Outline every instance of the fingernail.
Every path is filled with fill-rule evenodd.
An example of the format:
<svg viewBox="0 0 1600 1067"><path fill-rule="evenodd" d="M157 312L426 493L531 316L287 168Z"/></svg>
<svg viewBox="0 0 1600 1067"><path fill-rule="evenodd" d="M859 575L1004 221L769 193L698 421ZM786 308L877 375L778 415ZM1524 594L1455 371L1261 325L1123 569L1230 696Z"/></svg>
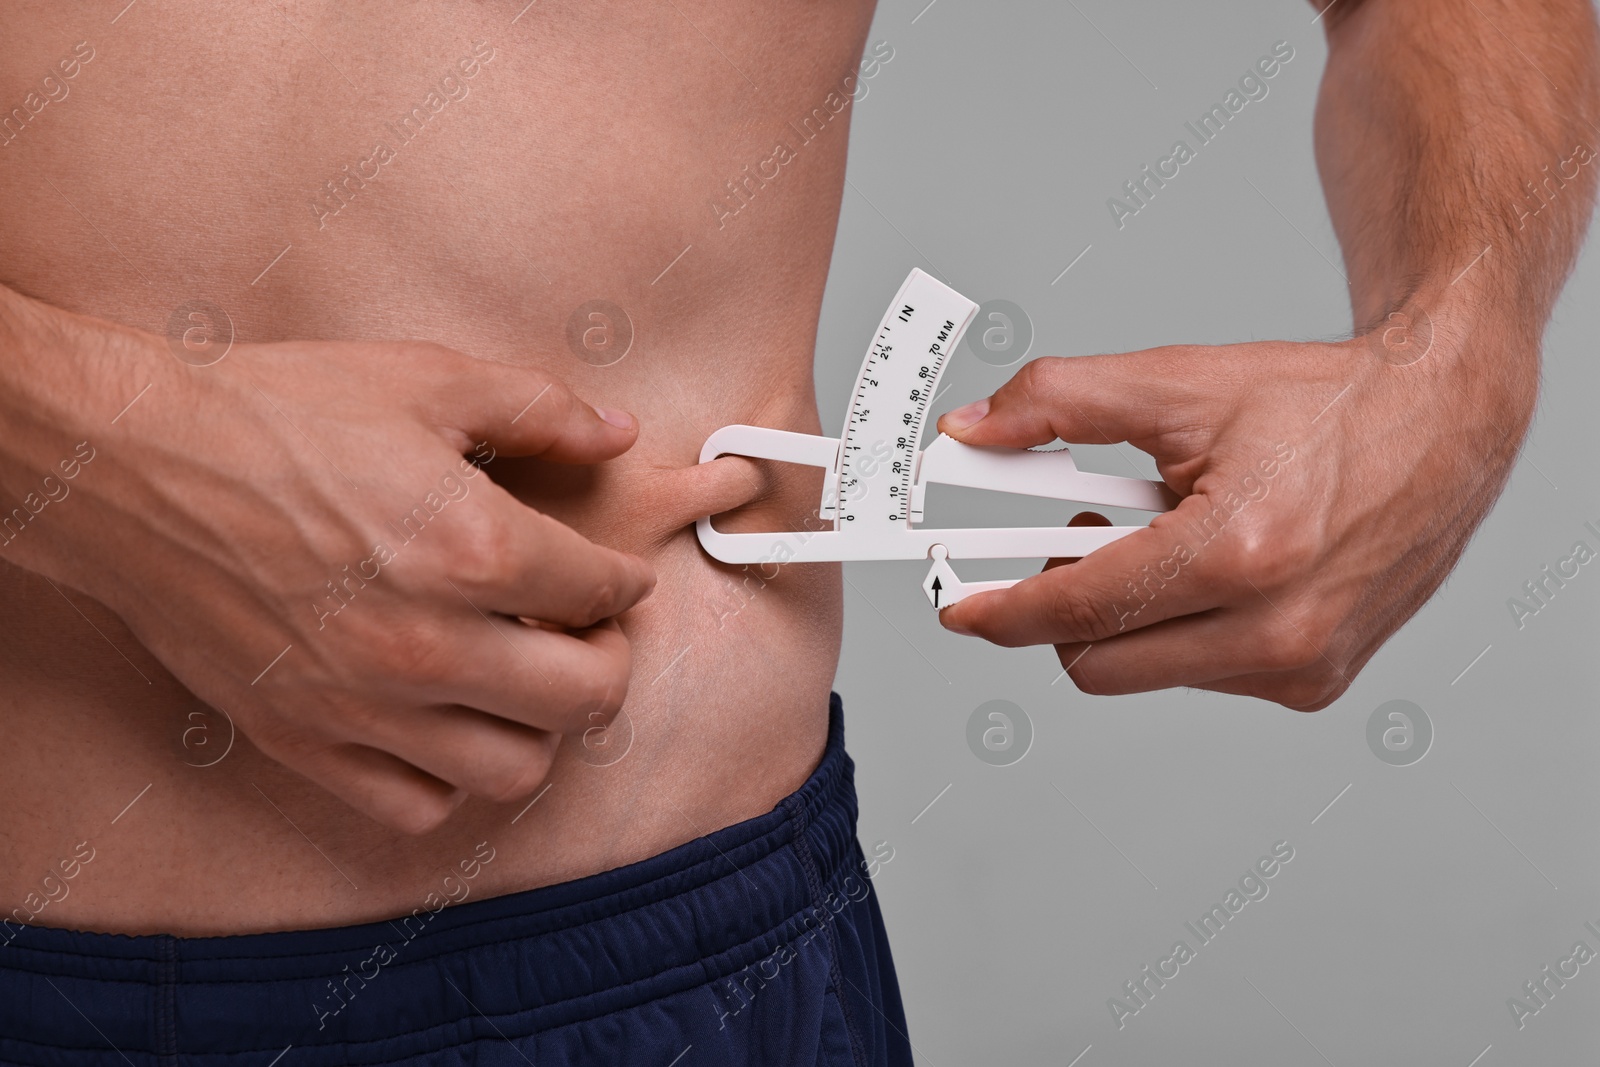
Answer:
<svg viewBox="0 0 1600 1067"><path fill-rule="evenodd" d="M964 627L957 623L947 620L947 611L940 614L940 622L943 627L952 632L965 636L978 636L975 632Z"/></svg>
<svg viewBox="0 0 1600 1067"><path fill-rule="evenodd" d="M943 416L942 422L951 429L956 430L966 429L980 421L988 414L990 407L990 398L986 397L950 411Z"/></svg>
<svg viewBox="0 0 1600 1067"><path fill-rule="evenodd" d="M626 412L596 407L595 412L604 421L619 428L628 429L633 426L633 417Z"/></svg>

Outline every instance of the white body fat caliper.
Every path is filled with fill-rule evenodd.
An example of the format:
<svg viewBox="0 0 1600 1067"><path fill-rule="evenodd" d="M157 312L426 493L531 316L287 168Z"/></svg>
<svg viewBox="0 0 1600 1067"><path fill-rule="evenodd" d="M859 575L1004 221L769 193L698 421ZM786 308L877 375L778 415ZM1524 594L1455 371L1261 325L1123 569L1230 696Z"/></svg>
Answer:
<svg viewBox="0 0 1600 1067"><path fill-rule="evenodd" d="M712 433L701 449L700 463L729 454L820 467L826 471L818 517L833 522L832 529L768 533L720 533L706 516L697 522L698 539L712 557L731 564L924 559L933 563L922 585L933 607L945 607L975 593L1009 587L1021 579L962 583L948 561L965 559L1079 557L1144 527L922 528L926 487L935 483L1156 512L1168 511L1178 499L1159 482L1079 472L1067 448L1044 451L966 445L941 433L925 450L919 448L924 423L943 369L978 308L976 304L919 269L913 270L887 310L860 367L841 440L749 425L727 425Z"/></svg>

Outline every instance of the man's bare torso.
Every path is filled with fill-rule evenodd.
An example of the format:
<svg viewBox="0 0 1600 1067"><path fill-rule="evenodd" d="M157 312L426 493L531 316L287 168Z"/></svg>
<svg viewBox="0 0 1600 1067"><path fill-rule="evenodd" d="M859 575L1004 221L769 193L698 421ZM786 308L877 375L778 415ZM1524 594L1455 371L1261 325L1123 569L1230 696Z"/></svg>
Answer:
<svg viewBox="0 0 1600 1067"><path fill-rule="evenodd" d="M624 617L635 663L623 720L592 746L566 738L546 792L529 808L471 800L438 830L416 839L388 831L263 756L184 690L102 605L7 564L0 565L0 813L0 914L45 925L127 932L215 933L333 925L410 912L459 864L494 850L467 887L474 898L570 879L637 860L769 808L804 779L821 751L842 615L835 568L788 569L775 581L711 563L687 527L702 511L687 470L712 428L741 420L815 432L811 353L842 188L850 98L872 7L842 0L778 6L679 0L601 6L564 0L423 4L296 2L216 5L184 0L61 6L39 1L10 5L0 46L0 108L15 115L0 135L0 282L58 307L166 334L174 309L203 301L225 310L239 339L429 339L486 359L531 363L566 381L586 400L636 413L643 431L630 453L597 469L495 457L489 475L597 542L643 555L658 569L656 592ZM815 485L765 474L744 523L794 527L815 511ZM624 309L633 337L624 359L604 366L629 325L574 313L594 300ZM25 534L50 536L47 512ZM228 359L193 373L229 374Z"/></svg>

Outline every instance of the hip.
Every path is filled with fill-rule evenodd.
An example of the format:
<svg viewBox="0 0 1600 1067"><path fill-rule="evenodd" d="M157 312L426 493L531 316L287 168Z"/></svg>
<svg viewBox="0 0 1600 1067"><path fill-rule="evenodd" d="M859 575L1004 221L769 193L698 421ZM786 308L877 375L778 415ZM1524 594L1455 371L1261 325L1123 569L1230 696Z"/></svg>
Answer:
<svg viewBox="0 0 1600 1067"><path fill-rule="evenodd" d="M188 1062L234 1062L239 1055L276 1055L292 1044L299 1063L514 1062L612 1062L663 1054L662 1063L694 1046L698 1063L772 1063L775 1049L794 1063L910 1063L893 966L866 863L855 840L855 795L839 705L833 698L826 744L814 772L767 812L645 860L582 879L490 900L467 901L460 891L502 861L507 851L483 840L425 897L385 921L333 929L221 938L115 937L49 928L0 927L0 1060L54 1064L70 1049L78 1062L154 1062L180 1054ZM85 1046L79 1009L95 1020L106 1049Z"/></svg>
<svg viewBox="0 0 1600 1067"><path fill-rule="evenodd" d="M225 712L198 701L134 640L113 614L86 597L7 567L0 577L18 624L0 654L0 722L17 742L0 752L0 805L8 824L0 840L0 918L114 933L231 934L356 923L402 911L487 840L500 856L471 882L470 894L481 899L591 875L638 861L770 809L816 766L827 736L827 695L837 661L841 611L837 570L825 566L748 576L705 559L686 531L656 553L660 585L622 621L633 648L633 676L622 712L612 723L563 737L551 774L532 797L502 805L471 797L436 831L414 838L382 827L260 753ZM86 850L96 857L64 878L61 865Z"/></svg>

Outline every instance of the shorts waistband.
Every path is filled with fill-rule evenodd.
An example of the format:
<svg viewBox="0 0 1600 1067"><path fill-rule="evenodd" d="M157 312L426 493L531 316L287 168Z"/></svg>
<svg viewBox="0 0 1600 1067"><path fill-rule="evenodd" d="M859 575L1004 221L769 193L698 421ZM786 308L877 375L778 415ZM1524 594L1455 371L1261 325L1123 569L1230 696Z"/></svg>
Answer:
<svg viewBox="0 0 1600 1067"><path fill-rule="evenodd" d="M506 1037L536 1033L621 1011L726 977L761 959L802 930L826 893L861 875L852 762L845 752L841 703L832 695L828 740L821 762L805 783L769 813L720 830L641 862L578 880L371 923L330 929L200 938L96 934L30 925L0 950L0 1060L39 1063L67 1062L62 1053L118 1050L134 1064L170 1062L175 1054L254 1057L295 1045L297 1065L379 1063L458 1043L481 1015Z"/></svg>

